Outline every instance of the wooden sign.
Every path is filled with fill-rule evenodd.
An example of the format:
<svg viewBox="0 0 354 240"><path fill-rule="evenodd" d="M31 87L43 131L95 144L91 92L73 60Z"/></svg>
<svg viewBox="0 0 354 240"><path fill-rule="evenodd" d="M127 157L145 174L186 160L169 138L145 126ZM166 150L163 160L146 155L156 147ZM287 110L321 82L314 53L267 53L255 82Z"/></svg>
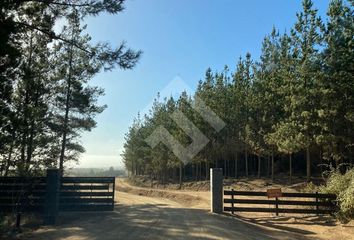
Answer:
<svg viewBox="0 0 354 240"><path fill-rule="evenodd" d="M268 198L277 198L282 196L282 192L280 188L276 188L278 189L267 189L267 194Z"/></svg>

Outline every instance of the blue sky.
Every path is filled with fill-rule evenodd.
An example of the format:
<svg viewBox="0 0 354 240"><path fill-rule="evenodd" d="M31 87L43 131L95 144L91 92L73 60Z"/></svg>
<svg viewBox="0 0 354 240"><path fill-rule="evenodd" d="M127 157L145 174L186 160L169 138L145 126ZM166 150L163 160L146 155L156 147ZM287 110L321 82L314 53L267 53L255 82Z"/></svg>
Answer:
<svg viewBox="0 0 354 240"><path fill-rule="evenodd" d="M93 131L83 134L82 142L87 151L82 156L78 167L96 167L123 166L120 155L123 149L124 137L135 116L149 105L158 92L164 90L176 78L183 80L191 89L195 88L199 80L203 78L206 69L210 67L214 70L221 71L226 64L233 70L238 58L250 52L254 59L259 58L262 41L265 35L270 33L273 25L282 32L291 28L296 20L296 12L301 11L301 0L181 0L177 1L167 0L127 0L125 11L117 15L102 14L94 18L89 18L84 21L88 25L87 32L91 34L94 41L102 41L109 42L114 46L125 40L132 49L141 49L144 53L138 65L133 70L123 71L119 69L107 73L99 73L90 84L104 87L106 94L98 101L103 104L107 104L108 108L96 118L98 126ZM325 18L329 0L315 0L314 4L321 16Z"/></svg>

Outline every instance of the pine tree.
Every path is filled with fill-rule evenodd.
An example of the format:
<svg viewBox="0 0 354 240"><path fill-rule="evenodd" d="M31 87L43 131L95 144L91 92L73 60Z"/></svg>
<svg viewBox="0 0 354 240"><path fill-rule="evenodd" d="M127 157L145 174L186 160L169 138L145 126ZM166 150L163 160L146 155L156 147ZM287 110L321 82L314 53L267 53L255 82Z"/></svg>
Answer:
<svg viewBox="0 0 354 240"><path fill-rule="evenodd" d="M63 169L64 161L77 159L78 153L82 153L84 150L77 140L79 136L78 132L82 130L90 131L95 126L94 116L102 112L105 106L98 106L96 103L98 97L104 93L102 88L88 86L88 81L94 77L101 69L110 70L117 66L125 69L129 69L133 67L140 55L140 52L134 52L129 49L124 52L124 45L113 51L108 45L99 43L95 46L90 45L90 36L81 34L85 27L80 25L80 20L81 16L78 10L74 8L68 16L69 27L64 27L61 35L70 40L68 44L65 42L60 41L56 46L55 58L57 59L57 70L58 74L57 78L58 84L57 92L58 112L57 116L60 127L59 131L62 139L59 160L59 168ZM85 52L81 49L89 49ZM77 44L81 48L76 48Z"/></svg>
<svg viewBox="0 0 354 240"><path fill-rule="evenodd" d="M281 73L280 69L285 66L280 61L286 62L282 58L281 52L287 52L286 50L282 49L288 45L281 44L281 39L277 30L274 27L270 35L265 37L262 47L262 52L260 60L257 64L257 69L255 73L254 86L255 84L255 97L257 100L257 104L260 117L258 119L262 127L257 139L260 143L265 154L270 155L271 175L271 179L274 180L274 159L276 151L276 143L271 141L269 138L269 134L273 131L273 128L280 120L283 116L283 107L284 99L279 93L282 83Z"/></svg>
<svg viewBox="0 0 354 240"><path fill-rule="evenodd" d="M320 79L322 80L320 87L322 108L318 110L321 126L321 133L317 135L316 140L318 144L322 146L324 159L333 160L337 163L353 162L353 142L354 102L354 77L353 73L354 65L354 57L352 37L354 33L354 28L353 7L344 4L343 1L333 1L330 5L328 12L329 20L326 27L325 38L325 48L322 54L324 75Z"/></svg>
<svg viewBox="0 0 354 240"><path fill-rule="evenodd" d="M248 125L250 106L249 107L250 93L251 79L253 78L252 73L252 63L250 54L247 54L245 60L240 59L237 65L236 73L233 76L233 85L236 102L232 104L237 104L239 107L239 111L240 115L238 117L239 126L235 129L239 129L239 138L242 144L242 148L244 153L245 161L245 173L247 177L249 173L248 164L248 157L250 149L249 150L248 134L248 130L249 125Z"/></svg>
<svg viewBox="0 0 354 240"><path fill-rule="evenodd" d="M320 73L319 54L318 46L322 45L323 35L323 25L321 20L317 15L317 10L313 9L313 4L311 0L303 0L303 12L297 13L297 21L291 32L292 55L294 63L293 76L287 79L286 97L288 98L288 116L283 124L289 124L288 127L281 127L281 129L291 129L296 126L296 131L289 131L295 134L292 139L302 139L306 153L307 182L311 179L311 166L310 151L315 147L315 137L318 130L318 120L316 110L319 106L318 78Z"/></svg>

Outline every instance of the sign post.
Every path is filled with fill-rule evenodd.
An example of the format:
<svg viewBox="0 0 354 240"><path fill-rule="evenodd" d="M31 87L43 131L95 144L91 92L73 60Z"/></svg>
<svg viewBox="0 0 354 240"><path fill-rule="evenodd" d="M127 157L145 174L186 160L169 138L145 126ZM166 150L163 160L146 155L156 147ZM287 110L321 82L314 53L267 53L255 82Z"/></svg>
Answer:
<svg viewBox="0 0 354 240"><path fill-rule="evenodd" d="M279 214L278 207L278 198L281 197L282 197L282 193L281 188L276 188L278 189L267 189L267 193L268 199L271 198L275 198L275 202L276 216L280 215Z"/></svg>
<svg viewBox="0 0 354 240"><path fill-rule="evenodd" d="M282 192L280 188L276 188L278 189L267 189L267 194L268 198L277 198L282 197Z"/></svg>

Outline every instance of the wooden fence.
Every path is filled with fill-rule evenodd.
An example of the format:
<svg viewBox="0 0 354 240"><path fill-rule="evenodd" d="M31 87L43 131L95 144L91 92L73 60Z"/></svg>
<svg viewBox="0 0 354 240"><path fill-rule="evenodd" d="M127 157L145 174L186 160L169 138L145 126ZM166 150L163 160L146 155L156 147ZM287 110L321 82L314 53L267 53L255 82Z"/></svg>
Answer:
<svg viewBox="0 0 354 240"><path fill-rule="evenodd" d="M307 193L282 193L282 198L266 199L261 199L267 196L267 192L243 191L236 191L232 189L224 191L224 211L233 213L238 212L267 212L279 214L280 213L291 213L314 214L332 214L336 209L335 201L337 196L333 194ZM258 205L268 205L268 208L264 207L244 207L244 204ZM257 199L251 197L257 197ZM289 206L293 206L290 209ZM294 206L298 206L295 209ZM280 207L285 206L287 207Z"/></svg>
<svg viewBox="0 0 354 240"><path fill-rule="evenodd" d="M17 214L18 221L17 225L19 225L20 217L20 213L31 212L37 212L44 215L44 219L48 219L48 222L55 222L58 211L112 211L114 208L115 177L61 177L56 170L47 172L47 177L0 177L0 213L7 213L11 212Z"/></svg>

